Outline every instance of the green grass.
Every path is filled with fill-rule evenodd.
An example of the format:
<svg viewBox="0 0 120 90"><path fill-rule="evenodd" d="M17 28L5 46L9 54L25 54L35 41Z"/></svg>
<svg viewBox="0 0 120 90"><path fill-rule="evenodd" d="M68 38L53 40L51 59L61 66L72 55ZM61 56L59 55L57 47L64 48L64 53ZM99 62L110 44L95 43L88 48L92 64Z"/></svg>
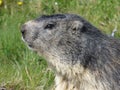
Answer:
<svg viewBox="0 0 120 90"><path fill-rule="evenodd" d="M48 69L47 64L43 57L41 57L36 54L28 49L21 39L20 28L21 25L25 22L31 19L33 19L43 14L67 13L72 13L80 15L85 18L90 22L97 27L103 32L109 35L116 26L118 30L115 36L115 37L119 38L120 36L120 7L120 1L118 0L34 0L28 1L30 0L23 0L25 1L22 6L17 5L17 1L20 1L18 0L6 0L3 5L0 6L0 87L4 87L8 90L49 90L53 84L54 79L54 75L53 72ZM57 4L59 5L55 5L55 2L59 3Z"/></svg>

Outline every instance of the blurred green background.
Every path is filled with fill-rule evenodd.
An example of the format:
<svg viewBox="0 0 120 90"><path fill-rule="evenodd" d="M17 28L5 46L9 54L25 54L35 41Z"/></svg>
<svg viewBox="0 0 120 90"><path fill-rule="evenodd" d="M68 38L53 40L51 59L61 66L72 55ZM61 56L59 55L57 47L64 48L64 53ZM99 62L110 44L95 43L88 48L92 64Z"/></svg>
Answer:
<svg viewBox="0 0 120 90"><path fill-rule="evenodd" d="M71 13L80 15L86 19L90 22L95 26L99 28L102 32L108 34L106 35L110 35L115 27L118 29L117 33L115 33L115 37L118 38L120 37L120 0L0 0L0 88L5 88L8 90L51 90L49 89L53 86L54 80L54 75L52 71L51 71L47 68L47 64L43 57L40 57L33 52L28 49L21 39L20 28L21 25L25 22L29 20L34 19L40 16L41 15L46 14L48 15L58 13Z"/></svg>

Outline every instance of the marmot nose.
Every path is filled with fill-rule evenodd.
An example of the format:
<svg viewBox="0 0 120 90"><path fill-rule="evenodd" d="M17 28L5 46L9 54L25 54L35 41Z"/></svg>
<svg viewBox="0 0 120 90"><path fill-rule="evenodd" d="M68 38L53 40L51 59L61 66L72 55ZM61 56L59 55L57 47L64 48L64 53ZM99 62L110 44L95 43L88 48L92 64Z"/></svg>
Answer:
<svg viewBox="0 0 120 90"><path fill-rule="evenodd" d="M24 25L26 24L22 25L21 30L21 32L24 39L26 32L26 25Z"/></svg>

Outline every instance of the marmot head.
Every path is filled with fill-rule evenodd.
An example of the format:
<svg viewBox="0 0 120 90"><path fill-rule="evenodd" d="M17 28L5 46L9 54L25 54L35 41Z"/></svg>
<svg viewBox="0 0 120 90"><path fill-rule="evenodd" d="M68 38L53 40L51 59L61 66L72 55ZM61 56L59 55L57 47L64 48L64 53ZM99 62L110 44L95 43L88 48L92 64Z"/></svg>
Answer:
<svg viewBox="0 0 120 90"><path fill-rule="evenodd" d="M57 60L59 56L60 61L65 62L72 64L74 64L79 61L80 62L82 62L77 59L82 59L84 51L85 52L86 52L85 49L90 47L91 48L95 46L91 44L91 46L87 46L89 40L93 40L93 42L99 38L100 38L102 34L101 33L98 29L93 26L88 22L79 16L71 14L54 14L56 15L41 16L41 17L31 21L26 22L22 27L21 32L24 40L27 44L32 50L36 51L42 55L46 57L46 59L50 59L53 55L54 58L57 57Z"/></svg>

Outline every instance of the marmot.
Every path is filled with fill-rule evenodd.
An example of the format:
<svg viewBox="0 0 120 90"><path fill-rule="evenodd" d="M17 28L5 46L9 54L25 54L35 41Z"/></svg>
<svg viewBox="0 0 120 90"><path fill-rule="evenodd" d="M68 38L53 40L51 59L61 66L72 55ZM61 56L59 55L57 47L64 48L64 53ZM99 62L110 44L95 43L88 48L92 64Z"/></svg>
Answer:
<svg viewBox="0 0 120 90"><path fill-rule="evenodd" d="M101 32L101 31L86 20L84 19L80 16L72 14L55 14L53 15L44 15L34 20L29 21L25 23L22 27L21 32L24 40L27 44L32 50L37 52L41 55L45 57L50 66L55 72L56 77L55 78L55 90L120 90L120 40L116 39L112 37L109 37Z"/></svg>

